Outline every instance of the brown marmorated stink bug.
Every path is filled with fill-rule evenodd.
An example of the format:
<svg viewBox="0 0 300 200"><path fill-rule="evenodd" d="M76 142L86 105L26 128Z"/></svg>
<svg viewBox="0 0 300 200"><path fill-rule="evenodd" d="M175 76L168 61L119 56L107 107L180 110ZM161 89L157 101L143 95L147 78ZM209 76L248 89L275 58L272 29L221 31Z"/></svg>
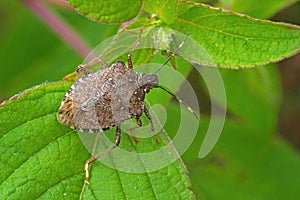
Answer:
<svg viewBox="0 0 300 200"><path fill-rule="evenodd" d="M57 118L60 123L68 126L81 132L95 133L107 130L112 127L116 126L115 144L100 154L90 158L86 163L85 168L85 180L88 181L89 177L89 170L90 164L101 157L114 149L119 145L121 132L120 125L126 120L134 118L139 126L142 126L141 117L144 112L150 123L152 131L154 129L151 116L147 108L144 104L145 96L152 88L160 88L176 98L179 102L183 104L196 116L193 112L191 108L186 105L182 100L178 98L166 89L159 85L157 74L139 74L134 71L131 56L138 46L140 42L140 36L127 58L128 67L123 62L119 61L109 67L92 74L86 69L84 65L80 65L77 69L77 73L83 73L84 77L78 79L66 94L58 111ZM169 60L176 55L176 51L169 57L162 66L166 65ZM176 49L177 51L184 44L184 40Z"/></svg>

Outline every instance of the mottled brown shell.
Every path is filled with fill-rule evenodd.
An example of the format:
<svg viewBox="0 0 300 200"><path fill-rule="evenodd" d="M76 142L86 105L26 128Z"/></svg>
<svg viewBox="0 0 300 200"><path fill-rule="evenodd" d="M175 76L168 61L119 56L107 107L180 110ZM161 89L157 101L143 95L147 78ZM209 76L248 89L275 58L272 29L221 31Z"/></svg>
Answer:
<svg viewBox="0 0 300 200"><path fill-rule="evenodd" d="M71 127L83 132L98 132L101 130L106 130L130 118L139 118L144 111L144 102L145 94L151 89L152 85L157 85L157 76L155 75L155 81L150 83L143 81L148 75L143 75L139 78L137 73L130 69L122 62L118 61L110 67L102 70L93 74L89 74L75 82L74 84L66 94L59 109L57 117L58 121L63 124Z"/></svg>

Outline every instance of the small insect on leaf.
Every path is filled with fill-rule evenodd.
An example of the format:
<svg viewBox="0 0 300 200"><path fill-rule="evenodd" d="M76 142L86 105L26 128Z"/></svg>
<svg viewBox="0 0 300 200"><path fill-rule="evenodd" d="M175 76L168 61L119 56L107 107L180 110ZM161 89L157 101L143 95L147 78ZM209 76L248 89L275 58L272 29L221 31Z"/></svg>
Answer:
<svg viewBox="0 0 300 200"><path fill-rule="evenodd" d="M142 127L142 122L141 118L144 113L148 120L156 143L158 142L154 134L154 126L152 117L149 111L145 105L145 96L154 88L160 88L164 91L177 98L178 102L184 105L198 119L197 114L185 103L166 88L159 85L159 80L156 74L175 56L177 52L184 44L186 37L181 42L173 52L161 66L153 73L148 74L142 73L138 74L133 68L132 56L141 43L143 30L141 29L137 38L127 58L128 67L123 61L117 61L109 67L99 56L92 62L85 65L80 65L77 69L77 74L83 74L83 77L79 78L69 90L66 94L62 102L57 115L58 121L62 124L70 127L84 133L96 133L108 130L113 127L116 127L115 141L113 145L98 155L93 156L86 162L85 169L86 173L85 180L88 183L90 164L105 155L114 149L120 144L121 134L121 124L125 121L131 119L136 120L138 127ZM102 64L106 68L91 74L87 68L96 61L103 63ZM166 37L170 41L170 37Z"/></svg>

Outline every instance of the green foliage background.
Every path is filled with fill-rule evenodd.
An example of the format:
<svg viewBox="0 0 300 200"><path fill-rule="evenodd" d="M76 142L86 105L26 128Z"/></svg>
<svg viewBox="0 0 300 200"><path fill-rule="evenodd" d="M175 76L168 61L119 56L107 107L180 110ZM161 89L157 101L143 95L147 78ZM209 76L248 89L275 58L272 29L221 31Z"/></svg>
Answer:
<svg viewBox="0 0 300 200"><path fill-rule="evenodd" d="M182 157L189 173L189 179L185 174L184 168L181 162L176 162L167 168L147 175L141 174L128 174L108 169L98 163L92 172L93 178L85 193L86 199L141 198L148 194L148 199L172 199L175 194L177 198L188 199L196 198L201 199L296 199L300 197L300 193L298 189L300 173L300 153L278 135L278 117L282 97L280 76L276 63L251 69L235 71L220 69L226 89L229 115L219 141L209 156L203 159L198 158L199 149L209 122L209 115L202 114L199 133L190 148ZM25 199L39 198L48 199L52 197L73 199L79 197L84 175L83 166L89 155L82 145L76 133L68 128L57 124L55 117L60 101L71 83L58 82L44 85L26 92L21 98L6 104L0 109L0 144L1 162L0 197L15 199L21 196ZM17 93L34 85L61 80L65 75L73 72L82 59L76 52L71 49L53 33L34 15L19 2L4 0L0 9L3 14L0 25L0 98L4 100ZM119 27L118 23L110 25L91 21L71 10L51 6L51 9L73 26L87 44L94 46L106 38L116 33ZM267 19L282 9L293 4L295 0L275 1L264 1L252 0L246 1L238 0L232 1L219 1L217 5L262 19ZM163 12L165 7L159 7L149 1L144 1L145 10L154 10L158 13L163 25L169 25L176 29L175 9L176 1L169 1L170 12ZM137 0L135 4L124 6L121 2L111 9L122 10L117 19L99 18L107 22L127 21L137 14L141 5ZM218 64L226 68L248 63L235 63L236 51L244 52L239 49L231 49L220 40L219 44L224 45L225 55L232 55L232 60L220 60ZM175 105L171 104L168 108L169 121L174 122L179 114ZM166 128L171 138L176 131L172 123L167 123ZM198 76L194 82L202 91L205 87ZM134 25L150 23L144 17ZM253 59L262 54L258 51L248 55ZM152 181L166 176L170 179L159 182ZM139 179L146 186L134 185ZM127 142L125 135L123 147L128 147ZM189 189L191 179L193 194ZM150 146L153 140L144 142ZM299 43L295 42L295 48L299 48ZM266 61L255 63L255 65L266 63ZM89 17L98 19L95 14ZM287 50L286 57L292 53ZM272 49L276 58L276 49ZM70 4L80 2L73 0ZM299 36L299 32L291 33ZM138 151L139 147L131 147ZM180 184L176 185L177 177ZM217 52L216 57L223 52ZM139 186L137 191L133 186ZM120 182L113 182L119 178ZM185 7L180 12L184 13ZM220 22L220 18L215 22Z"/></svg>

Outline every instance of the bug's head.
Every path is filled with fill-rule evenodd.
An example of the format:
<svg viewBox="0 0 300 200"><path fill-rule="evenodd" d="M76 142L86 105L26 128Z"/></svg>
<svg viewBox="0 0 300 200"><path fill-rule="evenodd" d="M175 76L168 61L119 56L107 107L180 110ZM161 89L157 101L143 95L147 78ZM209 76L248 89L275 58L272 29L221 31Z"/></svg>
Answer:
<svg viewBox="0 0 300 200"><path fill-rule="evenodd" d="M149 92L149 90L158 85L158 79L157 75L153 74L145 75L147 74L141 73L140 77L138 79L138 83L141 88L143 88L147 90L146 92Z"/></svg>

